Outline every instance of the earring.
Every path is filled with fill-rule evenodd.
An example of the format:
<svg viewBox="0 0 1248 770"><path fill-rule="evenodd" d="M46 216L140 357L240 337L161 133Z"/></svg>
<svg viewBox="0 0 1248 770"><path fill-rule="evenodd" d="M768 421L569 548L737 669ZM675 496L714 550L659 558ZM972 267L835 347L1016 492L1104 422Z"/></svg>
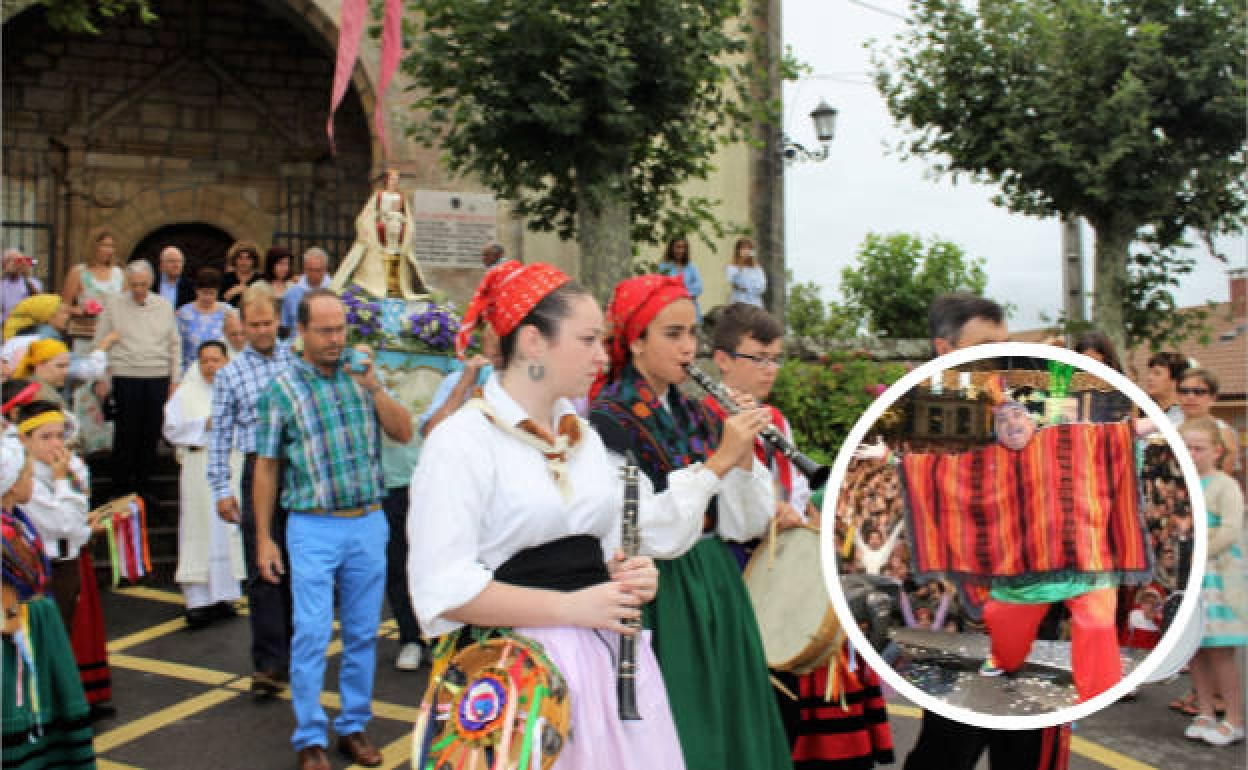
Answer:
<svg viewBox="0 0 1248 770"><path fill-rule="evenodd" d="M544 364L538 362L528 364L527 371L529 378L534 381L541 381L545 375L545 369Z"/></svg>

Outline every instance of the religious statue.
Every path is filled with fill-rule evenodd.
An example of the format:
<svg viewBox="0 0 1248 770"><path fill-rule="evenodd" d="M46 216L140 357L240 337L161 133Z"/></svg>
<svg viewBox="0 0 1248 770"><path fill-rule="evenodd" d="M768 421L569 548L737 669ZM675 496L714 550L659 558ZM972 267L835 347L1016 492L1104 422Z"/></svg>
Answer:
<svg viewBox="0 0 1248 770"><path fill-rule="evenodd" d="M372 195L356 219L356 241L332 279L331 288L339 293L352 283L377 298L418 299L428 297L429 287L423 280L413 249L413 222L405 196L398 188L399 172L392 168L386 172L384 187Z"/></svg>

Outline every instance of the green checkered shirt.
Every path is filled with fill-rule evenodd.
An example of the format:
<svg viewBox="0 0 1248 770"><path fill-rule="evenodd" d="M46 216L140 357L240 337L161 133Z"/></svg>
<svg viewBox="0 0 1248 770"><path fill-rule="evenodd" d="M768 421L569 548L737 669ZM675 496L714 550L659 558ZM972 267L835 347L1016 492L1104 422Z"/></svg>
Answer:
<svg viewBox="0 0 1248 770"><path fill-rule="evenodd" d="M340 369L331 376L326 376L299 357L279 374L261 394L256 404L256 452L259 457L287 460L282 487L282 507L289 511L336 510L353 508L377 503L383 495L380 456L379 425L373 397Z"/></svg>

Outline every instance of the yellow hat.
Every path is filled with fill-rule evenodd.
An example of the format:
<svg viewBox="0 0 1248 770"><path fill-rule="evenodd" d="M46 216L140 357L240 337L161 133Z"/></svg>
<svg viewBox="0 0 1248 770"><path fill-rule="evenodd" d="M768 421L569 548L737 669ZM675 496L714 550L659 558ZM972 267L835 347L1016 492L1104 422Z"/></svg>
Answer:
<svg viewBox="0 0 1248 770"><path fill-rule="evenodd" d="M7 341L13 337L19 331L32 324L46 323L55 315L61 304L62 300L60 296L55 294L36 294L24 299L16 305L3 326L3 339Z"/></svg>
<svg viewBox="0 0 1248 770"><path fill-rule="evenodd" d="M59 340L51 339L40 339L32 343L14 373L14 378L29 378L35 366L50 360L62 354L66 354L70 352L67 346Z"/></svg>

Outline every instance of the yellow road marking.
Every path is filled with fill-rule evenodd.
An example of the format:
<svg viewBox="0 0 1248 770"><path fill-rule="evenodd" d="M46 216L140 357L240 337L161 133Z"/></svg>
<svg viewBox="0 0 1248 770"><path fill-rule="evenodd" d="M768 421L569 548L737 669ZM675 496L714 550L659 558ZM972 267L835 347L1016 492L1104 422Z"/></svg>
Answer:
<svg viewBox="0 0 1248 770"><path fill-rule="evenodd" d="M392 770L402 765L410 760L412 740L409 727L408 731L397 739L382 748L383 762L379 767L383 770ZM363 766L354 764L349 766L347 770L361 770Z"/></svg>
<svg viewBox="0 0 1248 770"><path fill-rule="evenodd" d="M108 661L113 666L184 680L206 685L220 686L239 678L238 674L219 671L166 661L123 654L111 654Z"/></svg>
<svg viewBox="0 0 1248 770"><path fill-rule="evenodd" d="M145 736L163 727L237 697L238 693L225 689L214 689L182 701L102 734L96 736L94 743L97 754L110 751L124 744Z"/></svg>
<svg viewBox="0 0 1248 770"><path fill-rule="evenodd" d="M374 717L414 724L419 708L400 705L374 699L371 706ZM321 693L320 702L324 708L341 710L341 698L337 692L326 691ZM241 691L250 691L251 677L242 677L224 685L231 689ZM292 699L287 686L276 697L288 701Z"/></svg>
<svg viewBox="0 0 1248 770"><path fill-rule="evenodd" d="M97 758L96 763L97 770L143 770L135 766L102 758Z"/></svg>
<svg viewBox="0 0 1248 770"><path fill-rule="evenodd" d="M1126 756L1113 750L1078 736L1072 736L1070 744L1072 752L1106 767L1116 770L1157 770L1157 768ZM887 710L890 716L913 718L921 718L922 709L908 705L888 703Z"/></svg>
<svg viewBox="0 0 1248 770"><path fill-rule="evenodd" d="M109 642L107 648L110 653L120 652L137 645L182 629L186 628L185 620L181 617L163 622L143 630Z"/></svg>
<svg viewBox="0 0 1248 770"><path fill-rule="evenodd" d="M1071 745L1072 752L1116 770L1157 770L1152 766L1126 756L1113 750L1077 736L1072 736Z"/></svg>
<svg viewBox="0 0 1248 770"><path fill-rule="evenodd" d="M146 599L184 606L184 597L177 592L142 586L130 586L113 589L113 593L119 594L133 598Z"/></svg>

